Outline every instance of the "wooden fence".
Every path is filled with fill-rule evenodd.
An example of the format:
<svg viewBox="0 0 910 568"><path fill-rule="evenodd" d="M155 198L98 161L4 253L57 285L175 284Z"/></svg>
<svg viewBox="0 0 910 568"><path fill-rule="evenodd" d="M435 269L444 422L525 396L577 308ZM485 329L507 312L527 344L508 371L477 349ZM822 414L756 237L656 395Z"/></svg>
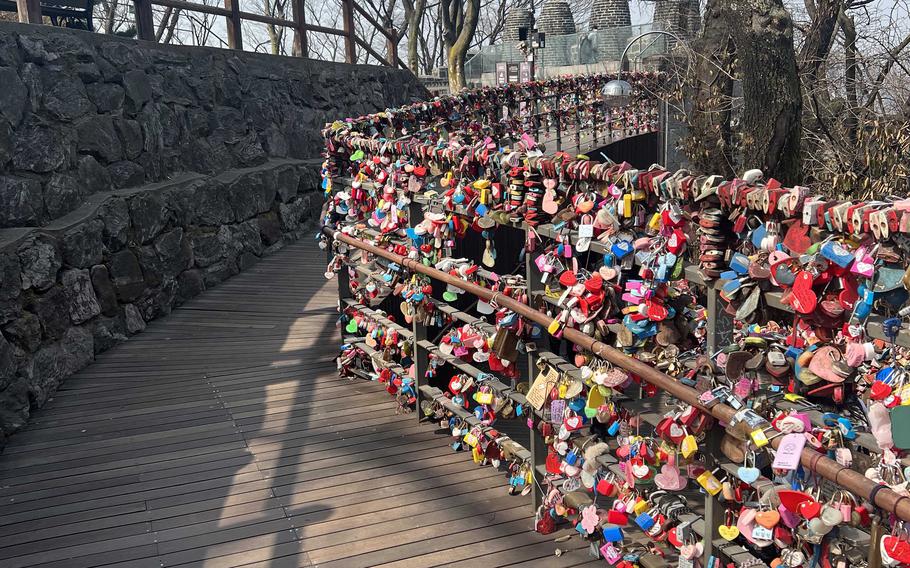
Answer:
<svg viewBox="0 0 910 568"><path fill-rule="evenodd" d="M292 16L290 20L240 10L239 0L223 0L223 7L200 4L183 0L133 0L138 40L156 41L152 6L159 6L184 11L225 17L228 48L243 50L242 23L248 21L294 29L293 56L309 57L308 32L333 35L343 37L345 45L345 63L356 63L358 47L385 66L408 69L398 56L398 34L393 27L382 25L374 16L353 0L341 0L343 28L339 29L306 23L305 15L305 0L291 0ZM355 27L355 14L360 15L371 27L376 29L386 40L386 53L383 57L370 44L357 34ZM41 0L17 0L18 20L23 23L39 24L43 23Z"/></svg>

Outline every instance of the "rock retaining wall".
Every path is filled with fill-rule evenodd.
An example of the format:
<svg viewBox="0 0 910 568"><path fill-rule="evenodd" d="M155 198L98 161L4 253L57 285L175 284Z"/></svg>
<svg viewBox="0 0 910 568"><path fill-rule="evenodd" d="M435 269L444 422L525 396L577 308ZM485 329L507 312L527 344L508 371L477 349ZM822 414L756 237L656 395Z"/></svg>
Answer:
<svg viewBox="0 0 910 568"><path fill-rule="evenodd" d="M229 171L218 175L182 174L171 180L147 186L98 194L81 208L43 228L8 230L0 234L0 345L0 442L25 424L31 409L43 405L65 378L91 362L95 355L145 328L148 321L166 314L189 298L255 264L259 258L310 232L323 202L318 167L299 160L269 160L261 166Z"/></svg>
<svg viewBox="0 0 910 568"><path fill-rule="evenodd" d="M410 72L205 48L166 46L46 26L0 23L0 443L25 424L32 409L42 406L66 377L88 364L98 353L145 328L146 323L219 282L254 264L258 258L301 236L323 202L318 171L323 142L320 131L329 120L399 106L427 94Z"/></svg>
<svg viewBox="0 0 910 568"><path fill-rule="evenodd" d="M320 131L326 123L341 117L361 115L423 97L426 91L409 72L373 66L352 65L207 48L160 45L74 30L0 22L0 228L42 225L77 208L92 193L164 180L175 172L217 173L231 168L257 166L271 157L305 159L319 157L323 143Z"/></svg>

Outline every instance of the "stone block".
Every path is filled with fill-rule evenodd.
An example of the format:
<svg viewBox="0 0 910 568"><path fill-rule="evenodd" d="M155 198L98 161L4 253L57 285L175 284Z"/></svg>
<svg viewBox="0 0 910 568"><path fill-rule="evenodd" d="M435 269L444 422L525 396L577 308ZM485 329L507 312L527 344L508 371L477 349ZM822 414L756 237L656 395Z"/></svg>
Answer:
<svg viewBox="0 0 910 568"><path fill-rule="evenodd" d="M109 200L101 207L98 217L103 221L103 235L107 248L113 250L118 250L124 246L128 239L128 233L130 226L130 217L129 206L125 200L119 198Z"/></svg>
<svg viewBox="0 0 910 568"><path fill-rule="evenodd" d="M68 297L61 285L55 285L43 293L34 296L28 306L29 310L36 314L41 324L42 333L44 338L52 341L61 338L67 329L71 326L68 305Z"/></svg>
<svg viewBox="0 0 910 568"><path fill-rule="evenodd" d="M16 169L38 173L45 173L62 168L70 162L73 152L71 140L61 128L33 122L19 128L16 132L13 159L13 163Z"/></svg>
<svg viewBox="0 0 910 568"><path fill-rule="evenodd" d="M54 173L48 180L44 188L44 201L48 218L55 219L65 215L79 207L86 198L87 194L85 185L73 175L66 173Z"/></svg>
<svg viewBox="0 0 910 568"><path fill-rule="evenodd" d="M205 290L205 286L203 274L199 269L191 269L183 272L177 277L177 303L180 304L196 296Z"/></svg>
<svg viewBox="0 0 910 568"><path fill-rule="evenodd" d="M111 348L118 343L128 338L124 315L118 315L111 317L100 317L95 319L92 323L93 346L96 355Z"/></svg>
<svg viewBox="0 0 910 568"><path fill-rule="evenodd" d="M102 236L104 224L99 218L88 222L80 224L65 233L62 240L63 250L63 261L65 265L78 268L88 268L101 262L103 251Z"/></svg>
<svg viewBox="0 0 910 568"><path fill-rule="evenodd" d="M18 125L21 121L28 97L28 90L14 67L0 67L0 83L3 87L0 91L0 117L5 118L8 122L14 126Z"/></svg>
<svg viewBox="0 0 910 568"><path fill-rule="evenodd" d="M133 304L128 304L124 306L125 322L127 332L131 335L141 332L146 328L146 323L137 307Z"/></svg>
<svg viewBox="0 0 910 568"><path fill-rule="evenodd" d="M135 162L125 161L120 161L110 165L107 169L114 187L119 188L133 187L143 184L145 180L145 172L144 168Z"/></svg>
<svg viewBox="0 0 910 568"><path fill-rule="evenodd" d="M95 294L89 270L85 269L71 269L63 272L61 278L61 283L65 292L68 304L70 320L77 325L89 320L101 313L101 306Z"/></svg>
<svg viewBox="0 0 910 568"><path fill-rule="evenodd" d="M152 89L146 72L140 69L132 69L123 73L122 80L126 98L127 107L134 112L140 110L152 97Z"/></svg>
<svg viewBox="0 0 910 568"><path fill-rule="evenodd" d="M38 317L34 314L28 311L23 311L17 318L9 322L2 330L11 341L23 349L28 352L35 352L40 347L42 339L42 332L41 323Z"/></svg>
<svg viewBox="0 0 910 568"><path fill-rule="evenodd" d="M91 362L93 361L95 352L93 335L90 328L85 326L76 326L68 329L60 343L65 372L63 379L87 366Z"/></svg>
<svg viewBox="0 0 910 568"><path fill-rule="evenodd" d="M78 177L87 196L98 192L110 190L112 184L110 174L93 156L82 156L78 161L77 167Z"/></svg>
<svg viewBox="0 0 910 568"><path fill-rule="evenodd" d="M270 212L257 216L257 222L260 236L263 244L267 246L274 244L282 239L282 235L281 224L276 213Z"/></svg>
<svg viewBox="0 0 910 568"><path fill-rule="evenodd" d="M14 227L36 225L43 216L43 200L40 182L32 179L6 175L0 175L0 227Z"/></svg>
<svg viewBox="0 0 910 568"><path fill-rule="evenodd" d="M169 277L176 277L179 273L192 267L194 262L192 246L190 240L185 234L183 228L178 227L164 233L155 240L154 248L164 267L165 274Z"/></svg>
<svg viewBox="0 0 910 568"><path fill-rule="evenodd" d="M111 163L118 161L123 156L121 143L112 118L106 115L95 115L76 122L77 148L79 152L92 155L106 162Z"/></svg>
<svg viewBox="0 0 910 568"><path fill-rule="evenodd" d="M53 286L57 279L57 273L62 265L62 257L58 241L49 235L39 233L28 238L20 245L17 251L19 257L21 269L21 286L24 291L33 288L39 290L45 290Z"/></svg>
<svg viewBox="0 0 910 568"><path fill-rule="evenodd" d="M141 296L145 288L145 280L136 255L130 249L125 249L111 255L108 265L108 270L118 298L120 302L125 303L133 302Z"/></svg>
<svg viewBox="0 0 910 568"><path fill-rule="evenodd" d="M226 252L224 244L216 231L208 230L196 230L189 234L196 266L204 268L216 263L224 259Z"/></svg>
<svg viewBox="0 0 910 568"><path fill-rule="evenodd" d="M206 181L196 190L196 209L195 224L207 226L216 226L235 221L235 216L231 201L232 194L227 187L216 180L211 179Z"/></svg>
<svg viewBox="0 0 910 568"><path fill-rule="evenodd" d="M136 242L147 243L160 234L167 223L168 217L168 212L163 199L159 193L147 192L136 195L129 200L130 217Z"/></svg>
<svg viewBox="0 0 910 568"><path fill-rule="evenodd" d="M108 83L93 83L85 86L89 97L96 107L99 113L109 113L122 109L125 97L125 93L122 87L116 84Z"/></svg>
<svg viewBox="0 0 910 568"><path fill-rule="evenodd" d="M91 267L90 275L95 294L101 307L102 312L108 316L113 316L119 313L119 306L117 298L116 290L112 281L107 267L102 264Z"/></svg>

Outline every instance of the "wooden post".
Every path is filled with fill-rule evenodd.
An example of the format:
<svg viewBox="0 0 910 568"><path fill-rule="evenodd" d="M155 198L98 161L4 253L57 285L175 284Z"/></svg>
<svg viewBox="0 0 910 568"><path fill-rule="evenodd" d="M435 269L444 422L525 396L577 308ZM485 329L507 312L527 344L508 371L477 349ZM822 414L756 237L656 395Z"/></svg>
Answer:
<svg viewBox="0 0 910 568"><path fill-rule="evenodd" d="M345 33L345 62L352 64L356 62L356 51L354 17L354 0L341 0L342 5L343 30Z"/></svg>
<svg viewBox="0 0 910 568"><path fill-rule="evenodd" d="M229 49L243 50L242 29L242 23L239 12L239 0L224 0L224 4L225 8L231 11L231 15L226 17L226 23Z"/></svg>
<svg viewBox="0 0 910 568"><path fill-rule="evenodd" d="M152 12L151 0L133 0L134 2L136 25L138 39L148 41L155 41L155 37L154 22Z"/></svg>
<svg viewBox="0 0 910 568"><path fill-rule="evenodd" d="M20 23L41 24L42 20L40 0L17 0L18 19Z"/></svg>
<svg viewBox="0 0 910 568"><path fill-rule="evenodd" d="M386 59L391 67L397 69L399 65L398 48L397 40L392 38L397 38L397 32L394 27L388 27L387 50Z"/></svg>
<svg viewBox="0 0 910 568"><path fill-rule="evenodd" d="M305 0L292 0L293 19L296 26L293 47L293 55L299 57L308 58L308 41L307 32L305 26L306 22L305 11Z"/></svg>

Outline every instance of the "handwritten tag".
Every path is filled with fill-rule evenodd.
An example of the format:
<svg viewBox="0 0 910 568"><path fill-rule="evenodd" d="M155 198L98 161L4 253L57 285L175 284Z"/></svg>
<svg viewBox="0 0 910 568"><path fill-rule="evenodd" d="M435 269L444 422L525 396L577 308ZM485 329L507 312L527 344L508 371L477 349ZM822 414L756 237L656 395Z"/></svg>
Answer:
<svg viewBox="0 0 910 568"><path fill-rule="evenodd" d="M799 466L801 453L806 443L806 438L800 433L792 433L784 436L777 450L772 466L774 469L796 470Z"/></svg>
<svg viewBox="0 0 910 568"><path fill-rule="evenodd" d="M752 535L753 539L764 540L773 540L773 530L757 525L753 529Z"/></svg>

